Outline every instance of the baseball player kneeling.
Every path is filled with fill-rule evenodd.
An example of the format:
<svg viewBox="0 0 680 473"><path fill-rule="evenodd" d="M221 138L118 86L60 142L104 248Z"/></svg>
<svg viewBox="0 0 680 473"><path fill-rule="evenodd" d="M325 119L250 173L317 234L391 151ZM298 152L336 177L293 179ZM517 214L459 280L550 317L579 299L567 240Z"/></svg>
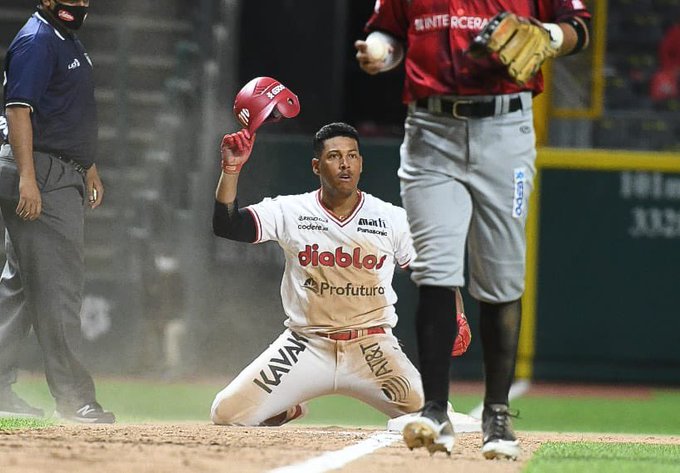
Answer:
<svg viewBox="0 0 680 473"><path fill-rule="evenodd" d="M259 203L239 210L236 192L240 170L249 158L255 139L254 130L264 122L297 115L299 107L296 96L273 78L258 78L245 87L236 99L235 113L245 128L236 133L226 135L221 143L222 173L216 192L213 228L216 235L240 242L259 243L274 240L282 247L286 261L281 288L283 306L287 317L285 330L271 345L216 396L211 409L211 420L217 424L277 426L301 417L306 411L305 402L321 395L340 394L354 397L393 417L417 411L424 405L420 374L404 353L391 330L398 321L394 306L397 297L391 285L395 265L407 268L414 254L405 211L357 189L362 166L358 134L354 128L344 123L332 123L321 128L314 136L312 170L320 179L320 188L303 194L267 198ZM454 349L455 355L464 352L471 338L463 315L458 320L465 325Z"/></svg>

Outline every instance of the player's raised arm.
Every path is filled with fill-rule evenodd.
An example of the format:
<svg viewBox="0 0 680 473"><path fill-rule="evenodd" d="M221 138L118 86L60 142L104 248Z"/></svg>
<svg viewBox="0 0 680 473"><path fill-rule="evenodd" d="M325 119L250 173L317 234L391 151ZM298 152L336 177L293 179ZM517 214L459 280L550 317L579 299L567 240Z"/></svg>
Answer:
<svg viewBox="0 0 680 473"><path fill-rule="evenodd" d="M242 168L249 159L255 139L255 134L251 134L247 129L243 129L239 132L225 135L222 140L220 149L221 153L221 165L222 171L215 195L216 199L213 216L213 232L218 236L233 240L245 242L254 242L256 238L256 227L249 212L240 210L236 199L237 193L238 178Z"/></svg>
<svg viewBox="0 0 680 473"><path fill-rule="evenodd" d="M238 241L255 242L257 238L257 228L249 211L239 210L236 198L239 172L249 158L255 139L257 129L264 123L274 123L284 118L293 118L299 114L300 108L298 97L276 79L264 76L254 78L241 88L235 99L233 109L234 116L243 127L239 132L225 135L221 144L222 173L215 194L216 199L213 217L213 231L218 236Z"/></svg>

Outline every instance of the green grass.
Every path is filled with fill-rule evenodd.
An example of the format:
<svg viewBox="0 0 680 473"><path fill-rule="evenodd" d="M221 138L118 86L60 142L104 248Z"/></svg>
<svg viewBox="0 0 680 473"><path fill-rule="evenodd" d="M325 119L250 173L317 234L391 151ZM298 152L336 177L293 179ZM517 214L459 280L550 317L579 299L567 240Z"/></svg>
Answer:
<svg viewBox="0 0 680 473"><path fill-rule="evenodd" d="M202 421L209 422L210 407L215 396L224 386L219 384L162 382L158 381L95 379L97 391L98 400L105 408L114 412L120 422L182 421ZM301 421L305 424L322 425L370 426L383 427L387 424L388 417L362 402L342 396L325 396L309 402L310 413ZM54 403L44 381L38 378L23 378L14 387L15 391L28 402L33 405L44 409L49 415L54 409ZM461 406L468 410L473 408L478 401L477 397L467 396L462 399L456 398L456 409L461 410Z"/></svg>
<svg viewBox="0 0 680 473"><path fill-rule="evenodd" d="M183 383L137 380L121 380L95 379L98 400L106 409L114 412L120 422L173 421L209 421L210 406L215 395L223 386L204 383ZM15 392L31 404L44 409L49 416L54 410L54 402L43 379L21 379L14 387Z"/></svg>
<svg viewBox="0 0 680 473"><path fill-rule="evenodd" d="M592 442L554 443L550 442L543 445L533 456L523 473L579 473L586 472L609 473L680 473L680 445L667 445L624 443L596 443Z"/></svg>
<svg viewBox="0 0 680 473"><path fill-rule="evenodd" d="M512 407L520 410L520 418L514 421L517 430L552 431L669 434L680 435L680 390L670 391L653 391L649 399L604 399L589 397L523 397L513 402ZM209 411L214 395L223 388L223 384L215 383L168 382L137 380L117 380L96 378L98 399L104 407L113 411L121 422L188 421L209 422ZM387 417L374 409L358 401L340 396L326 396L310 402L310 414L301 421L305 424L363 426L386 426ZM54 403L47 389L44 379L36 377L22 377L15 387L16 392L33 405L43 408L49 414L54 410ZM458 412L468 412L480 402L480 397L471 395L456 395L454 390L454 406Z"/></svg>
<svg viewBox="0 0 680 473"><path fill-rule="evenodd" d="M302 422L306 424L319 424L330 425L335 424L356 426L367 425L379 427L385 427L388 420L387 416L360 401L341 396L326 396L313 400L309 403L310 411ZM480 401L479 396L467 395L463 396L456 396L453 401L455 409L459 412L470 412Z"/></svg>
<svg viewBox="0 0 680 473"><path fill-rule="evenodd" d="M38 419L16 418L0 418L0 431L4 430L21 429L34 429L47 427L53 424L48 420Z"/></svg>
<svg viewBox="0 0 680 473"><path fill-rule="evenodd" d="M643 433L658 434L680 434L680 391L653 391L649 399L610 399L586 397L563 398L553 397L536 397L532 396L518 399L511 405L520 411L520 418L513 423L518 430L527 430L577 432Z"/></svg>

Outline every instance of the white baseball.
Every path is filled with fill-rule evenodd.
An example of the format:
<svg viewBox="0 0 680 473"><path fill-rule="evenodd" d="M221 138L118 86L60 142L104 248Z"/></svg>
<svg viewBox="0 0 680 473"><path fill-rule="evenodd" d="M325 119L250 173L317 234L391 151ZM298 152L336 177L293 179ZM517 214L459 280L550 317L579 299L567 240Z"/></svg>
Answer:
<svg viewBox="0 0 680 473"><path fill-rule="evenodd" d="M387 45L383 40L375 38L368 38L366 42L367 44L366 53L371 60L384 60L388 54L388 50Z"/></svg>

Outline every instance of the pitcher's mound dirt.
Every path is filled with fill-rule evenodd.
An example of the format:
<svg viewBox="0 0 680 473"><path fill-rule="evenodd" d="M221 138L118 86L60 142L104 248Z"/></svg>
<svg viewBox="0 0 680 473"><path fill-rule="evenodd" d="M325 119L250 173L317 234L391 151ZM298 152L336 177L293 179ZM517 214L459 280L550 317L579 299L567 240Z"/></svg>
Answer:
<svg viewBox="0 0 680 473"><path fill-rule="evenodd" d="M378 431L368 428L354 429L342 427L300 427L264 428L225 427L202 424L145 424L139 425L87 426L59 426L38 430L0 431L0 470L4 473L183 473L212 472L259 473L307 460L324 452L338 450L364 440ZM537 448L545 441L584 441L667 443L680 444L680 437L591 434L519 433L524 453L518 461L487 461L480 456L480 434L460 434L451 458L439 453L432 457L423 450L409 451L400 441L357 460L336 471L347 473L379 473L434 472L499 473L519 472Z"/></svg>

